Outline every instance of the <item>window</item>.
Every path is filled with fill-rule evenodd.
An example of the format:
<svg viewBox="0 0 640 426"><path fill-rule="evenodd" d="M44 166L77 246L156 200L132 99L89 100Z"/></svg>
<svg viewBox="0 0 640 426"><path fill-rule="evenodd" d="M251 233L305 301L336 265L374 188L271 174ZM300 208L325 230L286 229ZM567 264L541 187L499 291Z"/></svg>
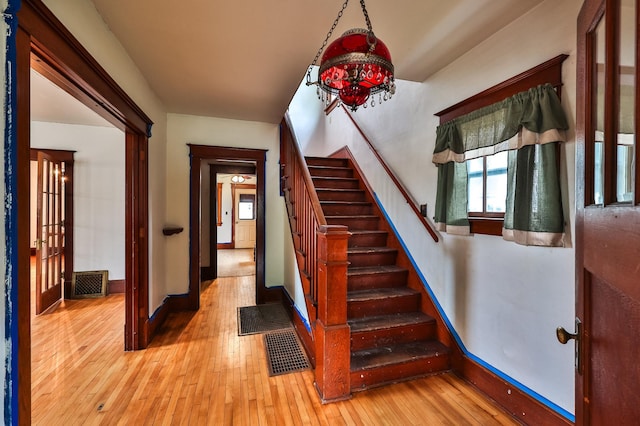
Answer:
<svg viewBox="0 0 640 426"><path fill-rule="evenodd" d="M255 194L239 194L238 213L238 220L255 220Z"/></svg>
<svg viewBox="0 0 640 426"><path fill-rule="evenodd" d="M491 156L478 158L467 161L468 187L468 212L470 217L480 217L503 218L506 210L507 184L507 174L508 154L506 151L495 154Z"/></svg>
<svg viewBox="0 0 640 426"><path fill-rule="evenodd" d="M562 55L437 114L440 118L432 161L438 166L438 187L434 220L439 231L466 236L474 232L500 236L524 245L562 246L564 242L564 221L557 160L559 143L565 140L564 132L568 127L566 117L555 89L561 85L561 64L567 56Z"/></svg>

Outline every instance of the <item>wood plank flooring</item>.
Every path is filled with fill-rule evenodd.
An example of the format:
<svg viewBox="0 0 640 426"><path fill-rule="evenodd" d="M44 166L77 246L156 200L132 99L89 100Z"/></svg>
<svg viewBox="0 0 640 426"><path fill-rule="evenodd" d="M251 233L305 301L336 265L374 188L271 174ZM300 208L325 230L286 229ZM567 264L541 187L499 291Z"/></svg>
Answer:
<svg viewBox="0 0 640 426"><path fill-rule="evenodd" d="M469 385L451 374L444 374L355 394L351 400L325 405L320 403L314 387L312 370L269 377L262 335L237 336L237 306L254 305L254 276L221 278L211 283L203 292L200 312L172 314L148 349L137 352L123 352L124 295L113 295L101 299L64 301L54 312L32 318L32 423L38 425L482 425L510 425L518 423Z"/></svg>

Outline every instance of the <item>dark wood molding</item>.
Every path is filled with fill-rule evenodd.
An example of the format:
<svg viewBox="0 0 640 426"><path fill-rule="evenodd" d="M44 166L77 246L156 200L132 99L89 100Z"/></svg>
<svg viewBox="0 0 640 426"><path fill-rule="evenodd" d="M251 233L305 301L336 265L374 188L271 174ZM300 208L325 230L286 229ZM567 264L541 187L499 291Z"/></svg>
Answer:
<svg viewBox="0 0 640 426"><path fill-rule="evenodd" d="M258 149L223 147L191 144L187 144L189 148L190 164L190 214L189 233L190 237L189 288L188 297L190 310L199 310L200 286L200 213L199 208L201 195L200 176L201 164L205 162L211 164L226 161L243 161L255 166L256 184L256 303L262 303L269 294L265 286L265 239L266 223L265 219L266 193L265 185L266 173L266 150Z"/></svg>
<svg viewBox="0 0 640 426"><path fill-rule="evenodd" d="M561 54L554 58L481 92L435 114L440 118L440 124L444 123L460 116L501 101L520 92L522 92L539 85L548 83L552 85L557 89L562 86L562 64L569 56L565 54Z"/></svg>
<svg viewBox="0 0 640 426"><path fill-rule="evenodd" d="M162 231L163 235L168 236L169 236L181 233L184 229L183 227L164 227Z"/></svg>
<svg viewBox="0 0 640 426"><path fill-rule="evenodd" d="M501 378L493 372L464 355L461 367L456 373L494 400L513 416L525 424L533 425L562 426L574 425L572 422L512 384Z"/></svg>
<svg viewBox="0 0 640 426"><path fill-rule="evenodd" d="M217 249L234 249L235 247L234 243L232 242L228 242L230 243L217 243Z"/></svg>
<svg viewBox="0 0 640 426"><path fill-rule="evenodd" d="M481 234L497 236L502 236L502 233L504 221L503 219L496 219L477 217L469 217L470 230L471 234Z"/></svg>
<svg viewBox="0 0 640 426"><path fill-rule="evenodd" d="M20 26L31 35L31 49L36 59L33 65L39 72L44 72L46 77L77 98L84 104L122 130L129 126L150 138L149 129L153 123L150 119L68 30L41 0L23 0L18 14Z"/></svg>
<svg viewBox="0 0 640 426"><path fill-rule="evenodd" d="M304 348L308 358L313 368L315 368L316 363L315 356L315 348L312 334L307 328L297 309L295 309L295 303L287 291L286 292L283 286L282 291L282 297L283 303L288 312L298 336Z"/></svg>
<svg viewBox="0 0 640 426"><path fill-rule="evenodd" d="M17 194L29 194L30 128L30 72L32 63L49 78L124 132L126 136L126 257L127 261L126 270L127 291L125 321L125 348L129 350L142 349L146 344L148 313L148 234L147 139L150 135L151 121L40 0L23 0L17 13L15 76L17 122L16 175ZM19 286L17 299L18 311L18 384L15 394L18 401L16 419L21 425L30 423L31 395L30 334L30 298L28 286ZM19 282L29 282L30 226L28 197L17 197L18 226L18 264L16 268Z"/></svg>
<svg viewBox="0 0 640 426"><path fill-rule="evenodd" d="M107 286L107 294L116 294L125 293L126 280L109 280Z"/></svg>

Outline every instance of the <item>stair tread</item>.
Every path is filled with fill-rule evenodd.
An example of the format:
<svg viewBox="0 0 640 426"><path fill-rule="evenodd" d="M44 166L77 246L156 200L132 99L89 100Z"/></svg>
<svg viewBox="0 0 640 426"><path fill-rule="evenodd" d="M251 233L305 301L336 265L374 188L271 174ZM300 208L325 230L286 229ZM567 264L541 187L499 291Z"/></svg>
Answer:
<svg viewBox="0 0 640 426"><path fill-rule="evenodd" d="M378 288L361 290L349 291L347 294L347 301L352 302L363 301L382 298L399 297L420 294L419 292L407 287L387 287L385 288Z"/></svg>
<svg viewBox="0 0 640 426"><path fill-rule="evenodd" d="M350 254L356 254L377 253L384 253L397 252L397 249L391 247L385 246L380 246L376 247L352 247L348 248L347 253Z"/></svg>
<svg viewBox="0 0 640 426"><path fill-rule="evenodd" d="M387 315L383 315L350 319L348 322L351 328L351 333L365 332L396 327L400 327L408 325L424 323L431 323L435 321L434 318L422 312L416 311L417 312L397 313Z"/></svg>
<svg viewBox="0 0 640 426"><path fill-rule="evenodd" d="M335 200L321 200L320 202L321 206L323 204L327 204L346 205L371 205L371 202L365 201L355 201Z"/></svg>
<svg viewBox="0 0 640 426"><path fill-rule="evenodd" d="M401 272L407 271L407 269L396 265L379 265L377 266L349 267L347 273L348 276L378 274Z"/></svg>
<svg viewBox="0 0 640 426"><path fill-rule="evenodd" d="M351 371L359 371L406 363L423 359L444 356L448 356L450 352L449 348L438 341L434 340L425 340L414 342L405 343L389 346L385 346L361 350L352 352L351 357Z"/></svg>
<svg viewBox="0 0 640 426"><path fill-rule="evenodd" d="M328 215L330 216L325 216L326 219L354 219L359 218L364 220L373 219L379 219L379 217L375 215Z"/></svg>

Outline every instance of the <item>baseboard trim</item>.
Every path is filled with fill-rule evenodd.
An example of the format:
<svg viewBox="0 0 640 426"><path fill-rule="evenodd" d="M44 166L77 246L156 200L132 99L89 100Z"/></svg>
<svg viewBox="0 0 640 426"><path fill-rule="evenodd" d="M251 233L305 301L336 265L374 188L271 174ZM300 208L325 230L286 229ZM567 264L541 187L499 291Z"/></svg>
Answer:
<svg viewBox="0 0 640 426"><path fill-rule="evenodd" d="M311 365L314 370L316 365L315 352L315 347L312 334L308 329L305 321L301 316L299 311L295 308L295 304L288 292L283 290L283 300L286 300L285 307L289 310L289 314L297 334L304 348Z"/></svg>
<svg viewBox="0 0 640 426"><path fill-rule="evenodd" d="M156 310L152 316L147 320L146 329L146 338L147 344L150 343L157 333L159 329L164 323L170 313L190 310L189 307L189 302L188 295L170 295L165 298L160 306Z"/></svg>
<svg viewBox="0 0 640 426"><path fill-rule="evenodd" d="M235 243L233 242L229 243L217 243L217 249L234 249L235 247Z"/></svg>
<svg viewBox="0 0 640 426"><path fill-rule="evenodd" d="M125 293L126 291L126 281L124 280L109 280L107 286L107 293L110 294L114 294Z"/></svg>
<svg viewBox="0 0 640 426"><path fill-rule="evenodd" d="M566 426L573 425L573 422L539 401L513 384L503 379L482 365L464 355L462 362L462 370L456 373L492 399L513 416L525 424L554 426L559 425Z"/></svg>

